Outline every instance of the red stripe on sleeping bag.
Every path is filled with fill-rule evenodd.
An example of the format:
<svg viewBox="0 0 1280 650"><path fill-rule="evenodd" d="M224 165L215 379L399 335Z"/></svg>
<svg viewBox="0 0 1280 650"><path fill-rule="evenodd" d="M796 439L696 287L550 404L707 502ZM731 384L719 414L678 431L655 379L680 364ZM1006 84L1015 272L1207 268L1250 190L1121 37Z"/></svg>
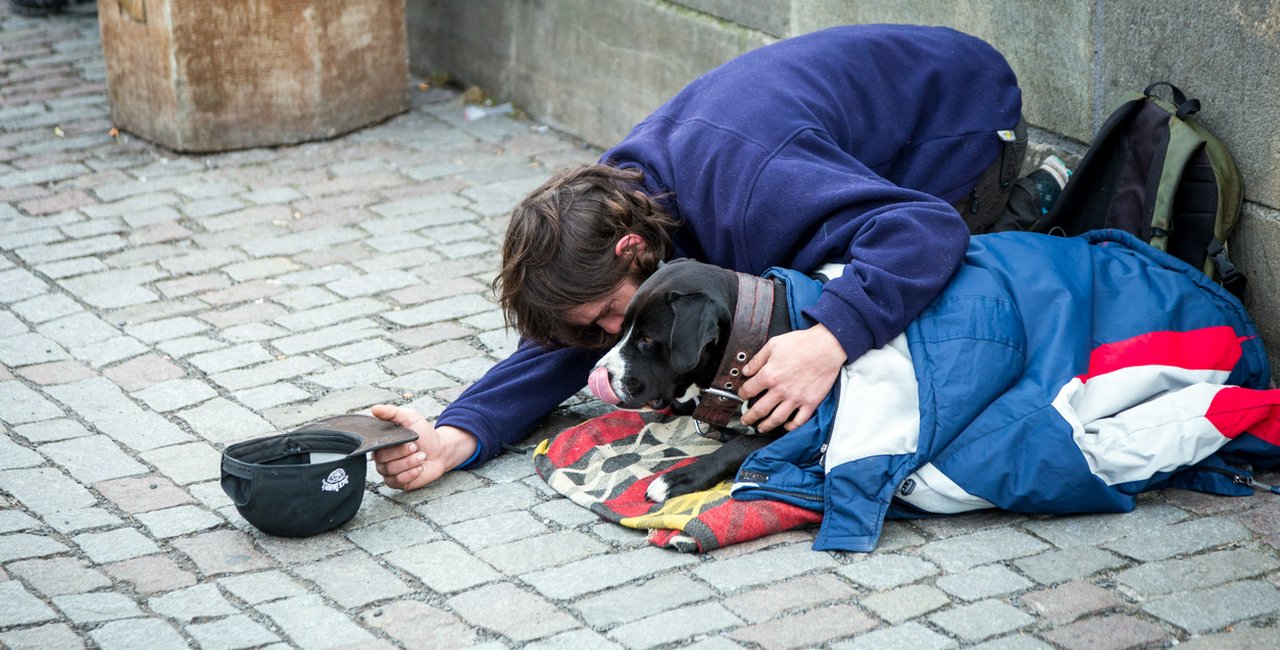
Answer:
<svg viewBox="0 0 1280 650"><path fill-rule="evenodd" d="M1250 337L1239 337L1230 326L1217 326L1183 332L1167 331L1151 332L1120 341L1100 345L1091 352L1088 371L1077 378L1085 382L1094 377L1125 368L1148 365L1169 366L1190 369L1231 371L1242 356L1241 342Z"/></svg>
<svg viewBox="0 0 1280 650"><path fill-rule="evenodd" d="M567 467L577 462L582 456L598 447L607 445L624 438L634 435L646 425L641 413L630 411L614 411L587 421L560 433L548 450L547 456L554 466L560 468Z"/></svg>
<svg viewBox="0 0 1280 650"><path fill-rule="evenodd" d="M1280 445L1280 389L1256 390L1239 387L1226 387L1217 393L1210 404L1205 416L1224 436L1234 439L1241 433L1246 432L1273 445Z"/></svg>

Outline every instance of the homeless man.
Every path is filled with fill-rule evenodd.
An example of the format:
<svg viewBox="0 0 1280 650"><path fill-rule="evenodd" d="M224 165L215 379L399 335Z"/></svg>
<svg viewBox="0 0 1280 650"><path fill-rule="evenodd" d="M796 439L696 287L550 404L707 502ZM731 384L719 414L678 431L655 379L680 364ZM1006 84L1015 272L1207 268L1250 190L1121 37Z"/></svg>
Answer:
<svg viewBox="0 0 1280 650"><path fill-rule="evenodd" d="M506 317L522 336L521 345L443 410L433 426L412 409L379 404L372 414L418 431L419 441L376 452L376 467L389 487L415 490L454 468L476 466L500 453L502 443L522 440L555 407L585 386L590 369L619 333L623 313L636 286L663 260L681 255L755 275L774 265L807 272L834 261L846 269L805 312L815 325L774 339L749 363L741 396L758 399L742 419L763 429L794 428L807 421L832 388L843 364L896 338L946 284L965 253L970 235L1003 219L1039 217L1039 203L1009 201L1024 150L1020 89L1006 60L986 42L947 28L889 25L837 27L785 40L747 53L699 77L648 117L595 164L558 174L528 196L514 211L503 248L503 266L495 282Z"/></svg>

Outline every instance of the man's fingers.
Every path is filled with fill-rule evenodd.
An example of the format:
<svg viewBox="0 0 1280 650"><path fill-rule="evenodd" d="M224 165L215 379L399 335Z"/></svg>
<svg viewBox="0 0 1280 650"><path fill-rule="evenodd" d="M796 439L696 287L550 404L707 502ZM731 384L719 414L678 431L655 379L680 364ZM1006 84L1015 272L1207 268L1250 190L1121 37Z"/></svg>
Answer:
<svg viewBox="0 0 1280 650"><path fill-rule="evenodd" d="M375 450L373 456L376 463L380 465L411 456L418 451L418 447L417 442L410 442Z"/></svg>
<svg viewBox="0 0 1280 650"><path fill-rule="evenodd" d="M787 421L784 425L787 431L791 431L802 425L810 419L814 413L815 409L806 406L802 406L796 410L791 419Z"/></svg>

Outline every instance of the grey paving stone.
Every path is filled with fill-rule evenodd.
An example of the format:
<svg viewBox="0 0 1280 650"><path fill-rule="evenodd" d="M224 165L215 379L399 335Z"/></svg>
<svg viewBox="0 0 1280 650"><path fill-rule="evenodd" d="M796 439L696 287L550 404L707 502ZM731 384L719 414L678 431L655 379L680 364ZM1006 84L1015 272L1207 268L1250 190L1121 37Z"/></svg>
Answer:
<svg viewBox="0 0 1280 650"><path fill-rule="evenodd" d="M12 580L0 581L0 601L5 602L5 607L0 608L0 631L13 626L43 622L58 619L58 614L38 598L26 590L18 581Z"/></svg>
<svg viewBox="0 0 1280 650"><path fill-rule="evenodd" d="M62 409L18 381L0 382L0 420L11 425L15 425L58 418L64 415Z"/></svg>
<svg viewBox="0 0 1280 650"><path fill-rule="evenodd" d="M382 556L385 561L414 576L429 588L439 593L451 593L501 579L501 574L471 554L463 547L451 541L437 541L392 551Z"/></svg>
<svg viewBox="0 0 1280 650"><path fill-rule="evenodd" d="M212 528L224 523L223 519L203 508L190 505L184 505L136 514L135 518L146 527L150 535L158 539L164 539Z"/></svg>
<svg viewBox="0 0 1280 650"><path fill-rule="evenodd" d="M248 604L257 604L270 601L307 595L307 589L290 576L278 570L270 570L227 577L217 580L220 586Z"/></svg>
<svg viewBox="0 0 1280 650"><path fill-rule="evenodd" d="M540 570L524 575L522 579L547 597L554 599L574 598L633 580L696 564L698 559L685 555L672 553L655 547L647 547L603 556L589 557L557 567Z"/></svg>
<svg viewBox="0 0 1280 650"><path fill-rule="evenodd" d="M494 514L489 517L474 519L448 526L443 529L445 533L468 548L477 550L545 533L547 528L528 513L521 511Z"/></svg>
<svg viewBox="0 0 1280 650"><path fill-rule="evenodd" d="M189 362L207 373L213 374L273 360L272 356L260 345L256 343L247 343L215 351L197 354L189 358Z"/></svg>
<svg viewBox="0 0 1280 650"><path fill-rule="evenodd" d="M595 628L607 627L649 617L658 613L713 599L716 594L706 584L681 574L669 574L656 577L638 584L625 584L593 596L575 601L570 607L591 626Z"/></svg>
<svg viewBox="0 0 1280 650"><path fill-rule="evenodd" d="M76 509L62 510L43 516L45 523L58 532L68 534L91 529L98 529L120 525L124 522L102 508L94 507Z"/></svg>
<svg viewBox="0 0 1280 650"><path fill-rule="evenodd" d="M230 371L213 375L209 378L219 385L231 390L240 390L267 385L301 376L330 366L322 360L311 356L295 356L256 366L250 369Z"/></svg>
<svg viewBox="0 0 1280 650"><path fill-rule="evenodd" d="M390 644L380 641L340 612L325 605L318 596L309 595L261 604L256 607L272 619L284 632L293 643L303 647L335 647L339 646L380 647L392 648Z"/></svg>
<svg viewBox="0 0 1280 650"><path fill-rule="evenodd" d="M382 317L395 324L408 327L456 319L496 309L495 305L479 295L463 295L426 303L412 308L381 313Z"/></svg>
<svg viewBox="0 0 1280 650"><path fill-rule="evenodd" d="M96 564L104 564L159 552L160 550L152 540L134 529L120 528L111 531L83 533L74 537L72 541Z"/></svg>
<svg viewBox="0 0 1280 650"><path fill-rule="evenodd" d="M562 565L607 551L608 546L588 535L577 531L567 530L519 540L478 550L476 556L508 575L513 576Z"/></svg>
<svg viewBox="0 0 1280 650"><path fill-rule="evenodd" d="M345 608L359 607L378 601L400 597L413 592L409 586L362 551L355 551L342 554L319 562L298 566L295 570L297 575L316 584L323 594Z"/></svg>
<svg viewBox="0 0 1280 650"><path fill-rule="evenodd" d="M1103 549L1082 546L1056 551L1050 551L1033 556L1015 560L1014 564L1023 572L1041 584L1053 584L1090 576L1098 572L1124 566L1127 561Z"/></svg>
<svg viewBox="0 0 1280 650"><path fill-rule="evenodd" d="M1217 634L1210 634L1192 638L1179 644L1179 650L1252 650L1258 648L1271 648L1280 647L1280 628L1250 628L1236 627L1225 632Z"/></svg>
<svg viewBox="0 0 1280 650"><path fill-rule="evenodd" d="M43 536L27 533L16 533L5 535L0 535L0 563L19 559L50 556L64 551L68 548L61 543Z"/></svg>
<svg viewBox="0 0 1280 650"><path fill-rule="evenodd" d="M376 339L325 350L324 354L340 363L349 364L374 360L394 355L398 352L395 347L383 340Z"/></svg>
<svg viewBox="0 0 1280 650"><path fill-rule="evenodd" d="M89 634L96 644L104 650L130 650L143 647L158 649L181 649L190 647L188 643L168 622L155 618L112 621L91 630Z"/></svg>
<svg viewBox="0 0 1280 650"><path fill-rule="evenodd" d="M1048 549L1047 545L1030 536L1011 529L992 529L931 542L921 548L921 554L948 571L962 571L983 564L1032 555Z"/></svg>
<svg viewBox="0 0 1280 650"><path fill-rule="evenodd" d="M1006 633L1032 623L1034 618L1007 604L993 600L984 600L975 603L949 609L929 616L929 620L946 631L967 641L979 641L1000 634Z"/></svg>
<svg viewBox="0 0 1280 650"><path fill-rule="evenodd" d="M273 340L272 345L283 353L289 355L294 355L317 351L358 341L375 338L383 333L382 328L370 319L357 319L336 325L304 333Z"/></svg>
<svg viewBox="0 0 1280 650"><path fill-rule="evenodd" d="M278 636L246 615L239 614L207 622L187 624L184 629L204 650L229 650L256 647L280 641Z"/></svg>
<svg viewBox="0 0 1280 650"><path fill-rule="evenodd" d="M879 592L861 598L858 604L892 624L898 624L915 617L951 604L947 595L937 588L927 585L910 585L887 591Z"/></svg>
<svg viewBox="0 0 1280 650"><path fill-rule="evenodd" d="M49 286L44 282L24 269L15 268L0 271L0 303L16 303L48 292ZM417 282L416 277L413 282Z"/></svg>
<svg viewBox="0 0 1280 650"><path fill-rule="evenodd" d="M328 246L332 246L361 239L361 232L350 228L318 228L318 229L281 235L270 239L260 239L247 242L241 246L250 256L259 257L277 255L291 255Z"/></svg>
<svg viewBox="0 0 1280 650"><path fill-rule="evenodd" d="M196 407L180 411L175 414L187 423L197 433L210 442L227 443L255 437L275 432L274 426L254 413L224 398L219 397L208 401Z"/></svg>
<svg viewBox="0 0 1280 650"><path fill-rule="evenodd" d="M80 311L46 323L37 327L36 331L41 334L67 348L73 348L113 338L121 334L116 328L94 315L84 311Z"/></svg>
<svg viewBox="0 0 1280 650"><path fill-rule="evenodd" d="M533 507L530 511L537 517L569 528L573 528L586 524L592 524L599 521L599 517L589 510L578 505L567 499L557 499L545 502Z"/></svg>
<svg viewBox="0 0 1280 650"><path fill-rule="evenodd" d="M0 338L0 363L12 368L53 361L65 360L71 358L67 351L50 339L35 333L29 333Z"/></svg>
<svg viewBox="0 0 1280 650"><path fill-rule="evenodd" d="M144 615L135 602L125 595L111 592L94 592L82 594L71 594L53 597L52 601L74 625L83 625L126 618L137 617Z"/></svg>
<svg viewBox="0 0 1280 650"><path fill-rule="evenodd" d="M832 644L832 648L839 650L941 650L958 646L957 642L916 622L908 622L896 626L874 630L858 636L850 641Z"/></svg>
<svg viewBox="0 0 1280 650"><path fill-rule="evenodd" d="M860 584L875 590L881 590L913 582L928 576L935 575L939 571L937 566L925 560L912 556L879 553L865 556L859 561L839 568L839 573Z"/></svg>
<svg viewBox="0 0 1280 650"><path fill-rule="evenodd" d="M352 298L377 294L421 283L420 279L414 274L399 270L385 270L336 280L325 285L326 288L343 297Z"/></svg>
<svg viewBox="0 0 1280 650"><path fill-rule="evenodd" d="M378 384L389 379L389 375L372 361L353 365L345 366L306 376L306 380L324 387L332 389L342 389L371 384Z"/></svg>
<svg viewBox="0 0 1280 650"><path fill-rule="evenodd" d="M0 489L9 494L24 506L42 518L46 518L61 512L84 508L95 505L97 500L87 489L69 480L57 470L50 468L35 468L0 471Z"/></svg>
<svg viewBox="0 0 1280 650"><path fill-rule="evenodd" d="M1252 577L1272 571L1280 565L1276 559L1251 550L1236 549L1213 552L1196 556L1148 563L1117 573L1115 580L1145 597L1149 597L1213 586L1219 584Z"/></svg>
<svg viewBox="0 0 1280 650"><path fill-rule="evenodd" d="M730 592L745 587L789 578L809 572L834 568L838 565L829 553L812 551L808 544L790 544L703 564L694 570L694 574L722 592Z"/></svg>
<svg viewBox="0 0 1280 650"><path fill-rule="evenodd" d="M36 296L13 305L12 311L31 323L42 323L75 313L83 309L80 305L63 294L51 293Z"/></svg>
<svg viewBox="0 0 1280 650"><path fill-rule="evenodd" d="M1036 535L1063 549L1085 546L1098 546L1105 542L1131 535L1140 535L1152 529L1162 527L1187 518L1187 513L1175 507L1164 504L1144 504L1131 512L1120 514L1063 516L1028 522L1023 526Z"/></svg>
<svg viewBox="0 0 1280 650"><path fill-rule="evenodd" d="M186 485L220 478L220 469L221 453L201 441L153 449L140 454L142 459L156 468L159 472L179 485Z"/></svg>
<svg viewBox="0 0 1280 650"><path fill-rule="evenodd" d="M149 350L143 344L132 338L123 336L119 336L104 341L92 343L80 347L68 348L71 355L76 358L84 361L94 368L100 368L144 353Z"/></svg>
<svg viewBox="0 0 1280 650"><path fill-rule="evenodd" d="M85 648L84 641L69 627L63 623L51 623L34 627L19 629L0 630L0 645L17 650L52 648L62 649Z"/></svg>
<svg viewBox="0 0 1280 650"><path fill-rule="evenodd" d="M707 603L664 612L609 630L608 637L628 648L648 648L735 627L742 624L741 620L717 603Z"/></svg>
<svg viewBox="0 0 1280 650"><path fill-rule="evenodd" d="M1106 548L1136 559L1147 561L1160 560L1184 553L1190 553L1249 538L1250 534L1247 528L1233 520L1220 517L1207 517L1155 528L1105 544Z"/></svg>
<svg viewBox="0 0 1280 650"><path fill-rule="evenodd" d="M289 538L265 535L251 528L245 528L258 537L256 544L263 551L282 564L291 566L311 563L356 550L355 546L342 536L334 533L318 535L304 538Z"/></svg>
<svg viewBox="0 0 1280 650"><path fill-rule="evenodd" d="M5 570L20 578L38 592L47 596L59 596L67 594L81 594L85 591L91 591L111 585L111 581L98 570L88 567L84 560L75 558L51 558L47 559L31 559L6 564Z"/></svg>
<svg viewBox="0 0 1280 650"><path fill-rule="evenodd" d="M46 444L40 447L40 451L78 480L86 485L105 480L147 473L148 469L123 452L115 442L106 436L99 435Z"/></svg>
<svg viewBox="0 0 1280 650"><path fill-rule="evenodd" d="M264 341L282 336L288 333L282 328L264 323L252 322L223 329L221 335L227 340L233 343Z"/></svg>
<svg viewBox="0 0 1280 650"><path fill-rule="evenodd" d="M204 336L188 336L165 341L157 345L159 349L175 358L184 358L190 355L226 347L226 343Z"/></svg>
<svg viewBox="0 0 1280 650"><path fill-rule="evenodd" d="M971 601L1024 590L1033 586L1031 582L1002 566L996 565L988 565L960 573L938 577L936 586L954 596Z"/></svg>
<svg viewBox="0 0 1280 650"><path fill-rule="evenodd" d="M92 423L97 421L125 415L135 415L141 412L140 408L131 400L110 380L100 377L96 377L45 388L47 393L73 410Z"/></svg>
<svg viewBox="0 0 1280 650"><path fill-rule="evenodd" d="M399 516L393 518L382 520L360 528L348 528L345 532L347 538L368 553L377 556L399 549L440 539L441 535L425 523L408 517ZM363 509L369 504L363 504Z"/></svg>
<svg viewBox="0 0 1280 650"><path fill-rule="evenodd" d="M1280 589L1270 583L1254 580L1244 580L1213 588L1180 593L1142 604L1141 608L1152 615L1195 634L1202 634L1218 630L1242 620L1265 614L1272 614L1280 610Z"/></svg>
<svg viewBox="0 0 1280 650"><path fill-rule="evenodd" d="M504 483L432 499L415 510L435 523L445 526L484 516L491 516L503 511L522 510L533 506L540 502L534 492L526 486L518 483Z"/></svg>
<svg viewBox="0 0 1280 650"><path fill-rule="evenodd" d="M511 583L499 583L468 590L447 600L446 604L463 619L475 626L496 632L519 643L546 637L555 633L580 627L577 621L551 603L540 597L522 590Z"/></svg>
<svg viewBox="0 0 1280 650"><path fill-rule="evenodd" d="M41 522L20 511L8 509L0 509L0 534L28 530L39 527Z"/></svg>
<svg viewBox="0 0 1280 650"><path fill-rule="evenodd" d="M209 324L191 317L181 316L125 326L125 332L131 336L147 343L152 343L184 337L208 330L211 326Z"/></svg>
<svg viewBox="0 0 1280 650"><path fill-rule="evenodd" d="M148 607L157 614L185 623L189 623L196 619L207 619L237 614L239 610L219 592L217 586L210 584L202 584L151 597L147 602Z"/></svg>
<svg viewBox="0 0 1280 650"><path fill-rule="evenodd" d="M311 393L292 384L284 383L277 383L238 391L233 394L234 399L254 411L259 411L286 404L294 403L310 399L312 397Z"/></svg>
<svg viewBox="0 0 1280 650"><path fill-rule="evenodd" d="M140 400L153 410L161 412L168 412L203 402L217 396L217 392L211 388L203 381L195 379L171 379L131 393L132 397Z"/></svg>
<svg viewBox="0 0 1280 650"><path fill-rule="evenodd" d="M0 470L32 467L44 464L46 459L39 454L21 445L7 437L2 437L0 441Z"/></svg>

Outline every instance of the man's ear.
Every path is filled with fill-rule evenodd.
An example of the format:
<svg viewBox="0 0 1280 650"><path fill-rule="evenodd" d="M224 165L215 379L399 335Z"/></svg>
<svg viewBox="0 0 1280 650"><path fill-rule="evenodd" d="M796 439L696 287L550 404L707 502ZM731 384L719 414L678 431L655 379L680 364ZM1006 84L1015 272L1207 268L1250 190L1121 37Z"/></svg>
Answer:
<svg viewBox="0 0 1280 650"><path fill-rule="evenodd" d="M668 295L668 302L672 307L674 314L669 343L671 365L676 372L682 374L690 372L697 366L706 347L717 341L719 336L719 323L721 315L726 309L711 299L708 295L700 293L690 294L680 294L673 292Z"/></svg>
<svg viewBox="0 0 1280 650"><path fill-rule="evenodd" d="M619 239L615 244L615 255L621 257L625 255L633 257L645 251L647 245L643 237L635 233L628 233Z"/></svg>

